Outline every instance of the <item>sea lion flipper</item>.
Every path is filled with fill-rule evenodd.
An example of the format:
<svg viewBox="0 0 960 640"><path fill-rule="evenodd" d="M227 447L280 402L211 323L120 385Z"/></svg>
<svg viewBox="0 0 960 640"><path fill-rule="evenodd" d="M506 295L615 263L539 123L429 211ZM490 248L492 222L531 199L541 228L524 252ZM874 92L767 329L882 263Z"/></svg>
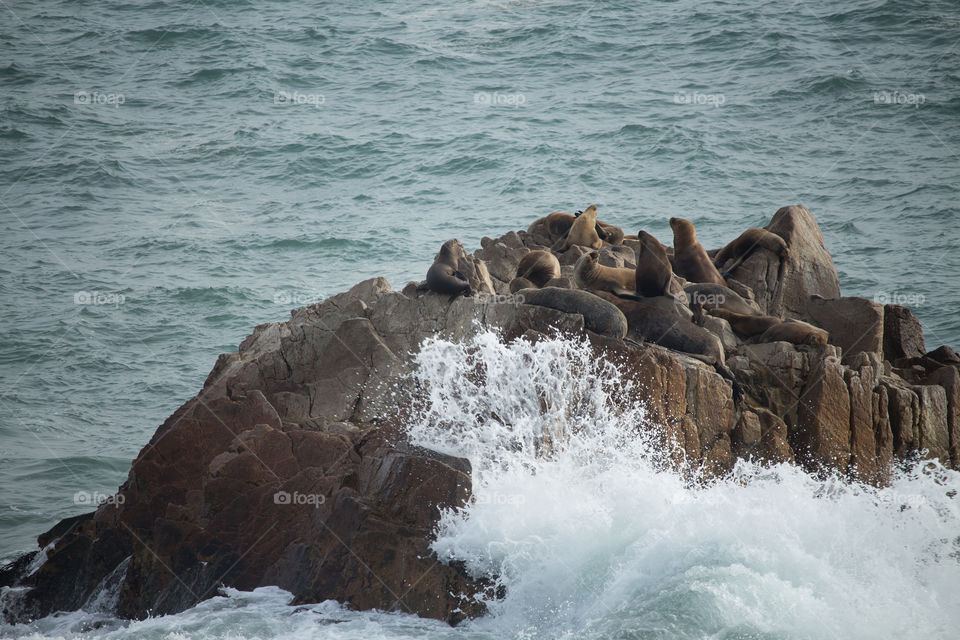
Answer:
<svg viewBox="0 0 960 640"><path fill-rule="evenodd" d="M621 288L616 288L611 290L612 293L618 297L631 300L638 301L643 300L643 297L638 295L635 291L631 291Z"/></svg>
<svg viewBox="0 0 960 640"><path fill-rule="evenodd" d="M726 365L718 363L714 363L714 367L718 374L723 378L730 381L732 386L732 395L735 406L739 406L744 396L744 391L742 385L737 381L732 372Z"/></svg>
<svg viewBox="0 0 960 640"><path fill-rule="evenodd" d="M448 302L452 303L454 301L458 298L462 296L467 297L471 297L473 294L472 288L466 286L466 288L453 294L449 299Z"/></svg>

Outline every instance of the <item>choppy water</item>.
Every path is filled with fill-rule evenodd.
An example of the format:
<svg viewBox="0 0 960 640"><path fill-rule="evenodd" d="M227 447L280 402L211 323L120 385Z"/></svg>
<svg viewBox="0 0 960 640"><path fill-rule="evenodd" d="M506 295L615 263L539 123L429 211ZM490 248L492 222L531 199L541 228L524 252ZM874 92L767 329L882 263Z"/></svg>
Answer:
<svg viewBox="0 0 960 640"><path fill-rule="evenodd" d="M628 2L296 3L206 0L198 3L20 2L0 6L0 340L0 558L31 549L35 535L63 517L88 510L84 496L112 493L159 422L197 390L219 352L232 351L255 324L286 318L287 310L342 290L362 278L385 274L396 287L421 276L441 241L456 236L473 250L481 237L520 228L546 212L598 203L603 219L669 240L668 217L692 218L705 245L718 246L748 226L763 224L780 205L801 202L818 216L847 294L909 302L924 323L929 347L960 343L957 232L960 7L950 2L744 3ZM232 616L275 602L277 594L234 595L175 619L212 620L203 633L229 635ZM724 500L757 501L756 521L787 517L771 504L780 486L811 481L798 477L749 489L728 487ZM383 622L390 638L427 624L405 618L345 614L351 622L314 630L332 637ZM592 628L559 591L531 620L560 610L570 633ZM312 613L285 613L245 637L281 635ZM635 588L635 606L648 606L647 593L626 579L622 592L608 593L617 616ZM866 497L861 516L885 529L899 527L895 510L871 511ZM781 628L798 638L815 605L793 599L799 626ZM658 561L679 563L698 550L692 538L689 547L664 548ZM560 541L578 567L596 554L612 562L601 550L577 552L571 540ZM827 520L845 517L837 504L826 499L809 508ZM778 528L765 552L772 556L794 538ZM869 560L855 555L850 575L872 576ZM708 535L678 514L675 531ZM735 586L741 578L719 572L709 584ZM788 578L816 593L825 583ZM540 607L533 596L505 606ZM720 622L692 623L705 636ZM768 601L757 602L769 620L777 616ZM717 510L714 530L730 526ZM936 598L932 587L914 597ZM449 549L471 554L464 542Z"/></svg>

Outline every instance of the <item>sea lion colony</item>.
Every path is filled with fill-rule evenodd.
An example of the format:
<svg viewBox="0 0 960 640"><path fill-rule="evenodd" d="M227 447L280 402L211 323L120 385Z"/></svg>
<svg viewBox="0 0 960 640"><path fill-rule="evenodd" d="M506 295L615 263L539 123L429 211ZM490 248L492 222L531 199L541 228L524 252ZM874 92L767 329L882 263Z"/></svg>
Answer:
<svg viewBox="0 0 960 640"><path fill-rule="evenodd" d="M670 219L674 245L670 248L642 229L635 235L627 235L617 226L598 220L598 206L591 205L575 214L557 211L534 221L528 231L538 227L547 231L553 244L550 249L532 250L520 260L509 290L522 297L522 302L584 315L588 328L616 337L653 343L692 355L714 366L725 378L724 348L715 328L717 320L725 321L742 341L751 343L785 341L800 345L821 345L827 343L828 332L805 322L764 315L757 304L732 288L745 292L736 282L727 282L734 270L755 251L770 251L782 260L788 255L787 243L779 236L764 229L749 228L718 251L707 252L697 239L695 227L690 221L675 217ZM462 247L456 240L446 242L421 287L443 294L472 295L467 277L457 271L456 250ZM636 269L601 264L605 255L633 249ZM561 276L561 263L574 264L572 281ZM624 315L625 325L612 319L616 309Z"/></svg>

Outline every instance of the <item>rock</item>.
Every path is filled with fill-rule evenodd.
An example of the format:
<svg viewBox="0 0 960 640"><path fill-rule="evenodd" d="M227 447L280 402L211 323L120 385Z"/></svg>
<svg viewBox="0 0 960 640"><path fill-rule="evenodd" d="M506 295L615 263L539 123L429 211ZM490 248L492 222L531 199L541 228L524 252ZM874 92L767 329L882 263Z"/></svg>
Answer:
<svg viewBox="0 0 960 640"><path fill-rule="evenodd" d="M701 446L701 452L704 458L717 440L726 437L729 445L729 435L734 426L734 407L731 389L728 383L717 373L704 367L689 367L687 373L686 409L694 417ZM728 457L714 459L718 463ZM728 445L724 451L729 451Z"/></svg>
<svg viewBox="0 0 960 640"><path fill-rule="evenodd" d="M876 455L878 472L876 480L878 484L885 484L888 480L890 473L890 469L893 458L894 447L893 436L889 414L889 402L887 388L881 385L875 388L872 395L872 415L876 445Z"/></svg>
<svg viewBox="0 0 960 640"><path fill-rule="evenodd" d="M883 356L884 307L875 302L862 297L847 297L832 299L813 297L805 309L806 320L829 332L829 343L842 347L843 363L848 364L861 352L875 353Z"/></svg>
<svg viewBox="0 0 960 640"><path fill-rule="evenodd" d="M845 373L845 381L849 391L850 413L849 421L850 429L850 474L865 483L874 483L879 471L877 460L877 445L873 411L873 387L872 380L867 379L869 374L863 376L848 369Z"/></svg>
<svg viewBox="0 0 960 640"><path fill-rule="evenodd" d="M919 401L919 418L917 422L917 431L919 438L919 447L927 452L925 457L936 458L945 461L950 461L950 444L948 426L948 404L945 390L942 386L923 385L912 387Z"/></svg>
<svg viewBox="0 0 960 640"><path fill-rule="evenodd" d="M573 267L579 259L581 257L589 253L594 249L578 245L573 245L564 252L557 254L558 259L562 267ZM572 270L569 277L572 279ZM565 272L563 275L567 275Z"/></svg>
<svg viewBox="0 0 960 640"><path fill-rule="evenodd" d="M502 241L491 242L488 246L478 251L474 255L485 263L490 275L504 283L508 283L515 277L517 266L523 257L529 250L522 243L516 233L512 232L512 242L508 244Z"/></svg>
<svg viewBox="0 0 960 640"><path fill-rule="evenodd" d="M731 358L728 362L737 379L741 383L751 405L765 407L782 418L792 430L796 426L798 409L804 386L810 372L812 354L831 354L833 348L796 347L785 341L763 344L743 345L737 349L739 359Z"/></svg>
<svg viewBox="0 0 960 640"><path fill-rule="evenodd" d="M704 448L700 472L702 478L707 479L721 478L727 474L732 468L735 460L732 450L730 439L728 434L724 434Z"/></svg>
<svg viewBox="0 0 960 640"><path fill-rule="evenodd" d="M703 317L703 327L718 337L723 345L724 350L728 352L735 350L740 343L727 320L713 316L708 315Z"/></svg>
<svg viewBox="0 0 960 640"><path fill-rule="evenodd" d="M924 381L924 385L935 385L943 388L945 392L947 407L946 422L948 434L949 450L949 457L955 469L960 463L960 372L954 367L944 366L928 376Z"/></svg>
<svg viewBox="0 0 960 640"><path fill-rule="evenodd" d="M927 353L925 357L936 362L943 364L956 365L960 364L960 356L949 346L944 345L934 350Z"/></svg>
<svg viewBox="0 0 960 640"><path fill-rule="evenodd" d="M754 252L730 274L731 278L747 286L754 292L757 301L766 314L789 318L802 319L810 297L816 295L829 299L840 297L839 279L832 259L825 247L822 233L811 213L803 206L790 206L779 209L765 229L784 238L790 253L784 260L768 251Z"/></svg>
<svg viewBox="0 0 960 640"><path fill-rule="evenodd" d="M459 261L459 270L468 280L474 293L486 293L493 294L497 293L486 266L482 259L466 253L464 247L458 247Z"/></svg>
<svg viewBox="0 0 960 640"><path fill-rule="evenodd" d="M761 439L762 435L760 420L757 414L752 411L743 411L731 435L732 444L736 447L738 457L745 458L749 457L749 452L758 445Z"/></svg>
<svg viewBox="0 0 960 640"><path fill-rule="evenodd" d="M884 359L892 361L902 358L922 357L925 353L924 338L921 324L908 308L900 305L886 304L884 308L883 343L883 351Z"/></svg>
<svg viewBox="0 0 960 640"><path fill-rule="evenodd" d="M911 390L904 387L902 383L893 378L884 377L882 383L886 389L888 400L888 414L893 441L893 450L897 456L902 457L919 448L919 430L918 426L920 410L918 396Z"/></svg>
<svg viewBox="0 0 960 640"><path fill-rule="evenodd" d="M844 378L844 368L835 357L824 357L811 368L808 380L800 397L797 427L791 435L792 448L808 468L818 471L837 469L847 470L850 459L851 432L850 427L851 405L849 393Z"/></svg>
<svg viewBox="0 0 960 640"><path fill-rule="evenodd" d="M82 607L104 587L118 593L117 616L135 618L179 612L216 593L221 585L246 590L273 584L293 593L295 604L333 599L355 608L410 612L454 623L485 612L475 594L494 594L492 576L478 577L435 556L429 548L442 510L466 505L472 488L468 461L413 446L403 435L411 404L420 392L410 378L414 356L426 338L466 339L484 327L496 328L505 339L537 340L553 333L587 341L596 356L617 363L626 381L622 393L646 403L644 422L624 429L649 431L663 447L659 462L701 482L726 475L740 457L771 463L801 463L816 471L845 473L870 484L888 480L891 461L923 449L947 463L960 463L960 358L947 346L925 354L920 327L905 308L840 297L836 274L816 223L802 206L778 210L768 229L786 239L791 254L783 263L757 251L739 267L730 287L747 300L755 299L766 312L796 317L809 312L816 323L830 326L833 345L739 344L725 321L709 317L702 332L713 343L722 338L728 367L745 393L736 405L729 382L700 360L657 345L626 341L627 320L616 306L590 293L570 288L572 265L587 249L575 247L563 254L561 275L544 289L523 289L510 297L507 280L522 255L553 243L540 220L527 230L482 240L482 249L459 260L477 295L456 298L418 290L416 281L395 293L384 278L372 278L319 303L293 310L287 322L258 325L233 353L220 355L198 394L169 416L138 455L116 497L91 513L68 518L37 539L43 551L28 554L0 570L0 586L13 588L4 599L4 619L21 621ZM631 239L603 250L603 260L629 267L634 257ZM652 314L663 310L653 302L643 307ZM813 293L828 298L806 306Z"/></svg>
<svg viewBox="0 0 960 640"><path fill-rule="evenodd" d="M769 464L794 463L794 454L787 441L788 434L786 425L778 416L763 408L752 410L744 410L731 436L733 451L738 458L748 459L752 458Z"/></svg>
<svg viewBox="0 0 960 640"><path fill-rule="evenodd" d="M609 267L636 269L636 255L634 250L627 247L619 246L607 246L600 250L599 260L599 264Z"/></svg>
<svg viewBox="0 0 960 640"><path fill-rule="evenodd" d="M795 453L788 443L788 428L781 418L766 409L758 409L757 413L760 419L762 433L758 452L761 459L772 464L787 463L793 464L795 460Z"/></svg>

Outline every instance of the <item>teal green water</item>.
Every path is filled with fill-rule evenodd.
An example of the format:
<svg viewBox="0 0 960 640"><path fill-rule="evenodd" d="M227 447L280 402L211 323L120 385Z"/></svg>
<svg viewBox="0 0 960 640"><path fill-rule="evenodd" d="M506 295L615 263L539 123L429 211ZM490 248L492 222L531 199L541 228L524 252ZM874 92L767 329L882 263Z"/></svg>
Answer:
<svg viewBox="0 0 960 640"><path fill-rule="evenodd" d="M0 8L0 407L0 559L31 549L36 535L63 517L89 510L74 500L77 492L111 494L158 424L198 389L219 353L232 350L258 323L285 319L289 309L334 294L367 277L383 275L396 287L422 277L440 243L455 236L473 251L481 238L524 227L544 213L598 203L602 218L634 232L642 227L669 241L668 217L689 217L707 247L717 247L749 226L763 225L779 206L801 202L816 214L838 267L844 294L908 302L924 324L929 348L960 344L958 196L960 171L960 10L954 2L658 2L646 3L573 1L288 3L214 0L157 2L16 2Z"/></svg>

